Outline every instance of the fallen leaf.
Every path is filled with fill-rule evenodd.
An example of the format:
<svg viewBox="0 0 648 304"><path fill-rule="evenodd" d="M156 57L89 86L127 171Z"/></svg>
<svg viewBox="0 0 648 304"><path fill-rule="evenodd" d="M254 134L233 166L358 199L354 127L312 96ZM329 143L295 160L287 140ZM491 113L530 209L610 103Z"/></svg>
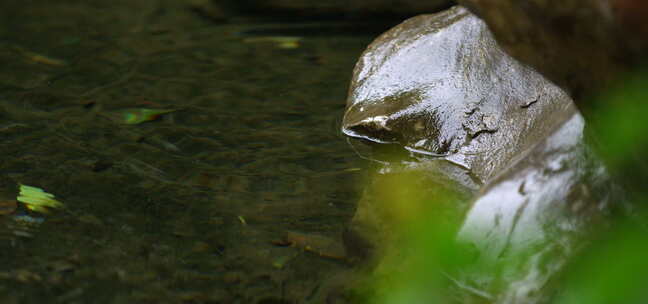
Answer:
<svg viewBox="0 0 648 304"><path fill-rule="evenodd" d="M20 192L17 200L25 204L27 208L33 211L43 213L49 213L49 208L63 208L64 206L62 203L54 199L54 195L46 192L39 188L20 184Z"/></svg>
<svg viewBox="0 0 648 304"><path fill-rule="evenodd" d="M137 124L158 119L161 115L177 111L178 110L172 109L157 109L135 108L129 108L116 111L107 115L110 117L110 118L120 123L129 124Z"/></svg>

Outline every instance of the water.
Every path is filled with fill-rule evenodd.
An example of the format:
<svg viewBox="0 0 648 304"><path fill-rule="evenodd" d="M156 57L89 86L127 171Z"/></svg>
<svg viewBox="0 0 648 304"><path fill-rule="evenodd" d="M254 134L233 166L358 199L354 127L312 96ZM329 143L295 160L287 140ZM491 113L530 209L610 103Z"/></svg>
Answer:
<svg viewBox="0 0 648 304"><path fill-rule="evenodd" d="M341 20L336 23L281 24L265 16L233 16L228 23L217 24L199 17L177 1L4 1L0 6L0 147L0 192L2 199L15 199L19 183L39 187L53 194L68 207L43 216L45 222L17 230L15 217L0 215L0 303L318 303L327 280L351 267L345 262L274 244L287 231L321 235L336 241L354 211L365 166L338 132L352 68L360 53L382 27L360 32ZM130 125L121 123L119 111L132 108L178 109L151 122ZM256 38L285 34L302 37L297 48L285 48L274 42Z"/></svg>

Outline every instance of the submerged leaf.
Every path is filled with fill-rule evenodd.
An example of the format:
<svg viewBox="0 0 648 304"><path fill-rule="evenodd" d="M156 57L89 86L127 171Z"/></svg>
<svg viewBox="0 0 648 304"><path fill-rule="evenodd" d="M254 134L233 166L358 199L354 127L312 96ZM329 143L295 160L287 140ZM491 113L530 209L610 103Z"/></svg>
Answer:
<svg viewBox="0 0 648 304"><path fill-rule="evenodd" d="M27 57L32 61L36 63L49 65L54 66L64 66L68 64L65 61L58 59L38 54L27 54Z"/></svg>
<svg viewBox="0 0 648 304"><path fill-rule="evenodd" d="M129 109L124 109L116 112L117 115L113 116L118 122L128 124L139 124L147 121L151 121L159 118L161 115L177 111L178 110L172 109L157 109L135 108L131 108Z"/></svg>
<svg viewBox="0 0 648 304"><path fill-rule="evenodd" d="M27 208L35 212L48 213L50 208L55 208L59 209L65 207L62 203L56 200L52 194L45 192L39 188L20 184L20 193L17 200L25 204Z"/></svg>
<svg viewBox="0 0 648 304"><path fill-rule="evenodd" d="M299 42L301 41L302 37L282 36L268 36L266 37L258 37L248 38L243 41L246 43L262 43L267 42L275 44L279 48L288 49L292 49L297 48L300 46Z"/></svg>
<svg viewBox="0 0 648 304"><path fill-rule="evenodd" d="M43 64L53 66L59 67L67 65L67 62L63 60L36 53L32 51L27 50L20 47L14 47L14 49L31 62L39 64Z"/></svg>

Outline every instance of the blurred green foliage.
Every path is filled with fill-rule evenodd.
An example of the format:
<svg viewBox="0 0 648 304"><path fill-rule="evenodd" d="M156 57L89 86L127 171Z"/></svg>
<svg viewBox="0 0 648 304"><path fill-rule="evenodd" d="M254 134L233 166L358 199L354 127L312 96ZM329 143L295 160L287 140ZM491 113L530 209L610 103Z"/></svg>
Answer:
<svg viewBox="0 0 648 304"><path fill-rule="evenodd" d="M630 222L624 222L598 238L579 259L575 260L567 275L563 293L558 297L557 304L578 304L582 303L595 304L620 303L646 303L648 299L648 290L645 285L648 280L648 235L644 229Z"/></svg>
<svg viewBox="0 0 648 304"><path fill-rule="evenodd" d="M645 151L648 145L648 73L639 73L628 77L613 89L598 98L594 103L598 106L588 115L589 137L597 141L600 155L606 159L608 166L612 169L634 162L631 155Z"/></svg>
<svg viewBox="0 0 648 304"><path fill-rule="evenodd" d="M573 262L566 275L564 289L556 302L560 304L583 303L593 304L606 303L646 303L648 299L648 239L648 209L646 205L647 200L648 164L645 159L648 148L648 71L642 71L628 76L618 83L616 87L603 94L594 102L596 106L588 114L587 136L599 156L603 158L607 167L620 187L623 194L616 203L625 206L625 213L618 215L614 225L593 240L593 244Z"/></svg>
<svg viewBox="0 0 648 304"><path fill-rule="evenodd" d="M422 188L421 186L427 179L418 172L401 172L378 177L382 179L379 186L376 205L387 219L385 228L393 232L379 250L380 259L369 277L360 288L361 302L366 303L394 304L401 303L447 303L451 295L446 291L452 287L447 274L469 261L469 255L453 243L460 221L458 215L448 211L450 206L459 204L460 197L455 193L443 187Z"/></svg>

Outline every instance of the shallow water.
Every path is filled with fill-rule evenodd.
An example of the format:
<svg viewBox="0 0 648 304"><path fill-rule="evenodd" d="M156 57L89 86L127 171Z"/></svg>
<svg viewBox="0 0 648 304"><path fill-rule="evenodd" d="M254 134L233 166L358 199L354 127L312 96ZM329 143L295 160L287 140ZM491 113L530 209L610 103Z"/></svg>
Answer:
<svg viewBox="0 0 648 304"><path fill-rule="evenodd" d="M42 224L26 224L14 216L27 214L24 208L0 216L0 303L299 303L317 302L323 282L350 267L343 261L272 243L288 231L320 235L336 240L352 214L361 186L364 164L338 132L351 71L359 54L382 28L374 25L363 32L343 21L311 23L279 23L266 16L233 16L222 25L197 16L180 1L7 1L0 4L0 113L0 199L15 199L19 183L39 187L55 195L67 208L47 215L29 213L44 220ZM120 111L131 108L178 109L154 121L124 125ZM297 48L283 48L277 43L256 38L285 33L302 37Z"/></svg>

